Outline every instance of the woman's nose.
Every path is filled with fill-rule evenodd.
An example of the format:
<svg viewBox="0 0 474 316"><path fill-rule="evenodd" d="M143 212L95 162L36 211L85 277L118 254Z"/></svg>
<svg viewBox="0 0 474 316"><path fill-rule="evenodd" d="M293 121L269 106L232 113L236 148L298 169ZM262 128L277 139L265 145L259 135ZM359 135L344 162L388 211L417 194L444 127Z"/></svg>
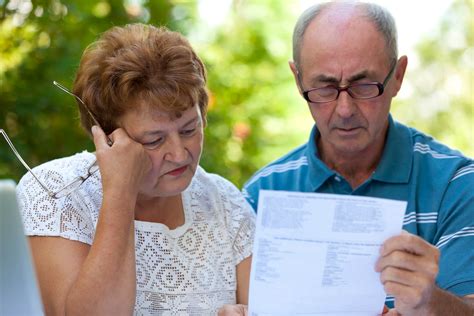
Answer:
<svg viewBox="0 0 474 316"><path fill-rule="evenodd" d="M185 144L181 138L182 137L176 136L172 136L168 138L168 139L165 150L166 150L164 157L165 160L178 163L186 161L188 158L188 152L186 148Z"/></svg>

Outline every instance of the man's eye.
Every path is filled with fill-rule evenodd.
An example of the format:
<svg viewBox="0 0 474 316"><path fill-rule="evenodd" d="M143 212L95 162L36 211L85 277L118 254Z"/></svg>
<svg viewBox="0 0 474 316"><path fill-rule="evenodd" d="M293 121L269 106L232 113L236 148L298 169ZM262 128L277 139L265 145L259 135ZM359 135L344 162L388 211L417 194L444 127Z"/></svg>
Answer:
<svg viewBox="0 0 474 316"><path fill-rule="evenodd" d="M198 129L194 128L193 129L189 129L181 131L181 135L185 136L189 136L193 135L196 131Z"/></svg>

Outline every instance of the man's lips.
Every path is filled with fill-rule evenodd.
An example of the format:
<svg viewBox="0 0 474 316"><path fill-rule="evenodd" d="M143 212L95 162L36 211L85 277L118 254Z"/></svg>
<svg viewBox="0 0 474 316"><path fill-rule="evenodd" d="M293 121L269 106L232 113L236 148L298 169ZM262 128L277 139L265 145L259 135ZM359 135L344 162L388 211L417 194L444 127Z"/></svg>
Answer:
<svg viewBox="0 0 474 316"><path fill-rule="evenodd" d="M341 128L339 127L335 127L334 130L338 133L344 135L350 135L357 134L361 129L361 127L345 127Z"/></svg>
<svg viewBox="0 0 474 316"><path fill-rule="evenodd" d="M338 130L347 131L356 130L354 129L358 129L361 127L357 127L343 128L338 128L339 127L335 128Z"/></svg>

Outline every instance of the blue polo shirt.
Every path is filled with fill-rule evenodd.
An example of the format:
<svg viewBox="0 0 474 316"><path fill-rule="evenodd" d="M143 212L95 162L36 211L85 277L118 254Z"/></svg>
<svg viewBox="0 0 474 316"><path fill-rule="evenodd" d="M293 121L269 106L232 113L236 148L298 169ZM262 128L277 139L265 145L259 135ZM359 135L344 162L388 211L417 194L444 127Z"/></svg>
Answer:
<svg viewBox="0 0 474 316"><path fill-rule="evenodd" d="M243 193L253 208L257 211L259 189L342 194L376 197L407 201L407 207L403 229L424 239L439 248L441 253L440 262L440 269L437 279L438 286L459 296L474 294L474 161L451 149L437 142L432 138L395 121L389 115L389 127L385 146L380 163L371 177L354 190L341 175L327 167L319 158L315 140L319 133L317 127L313 128L308 142L261 169L244 185ZM393 307L393 297L388 296L386 303L389 307Z"/></svg>

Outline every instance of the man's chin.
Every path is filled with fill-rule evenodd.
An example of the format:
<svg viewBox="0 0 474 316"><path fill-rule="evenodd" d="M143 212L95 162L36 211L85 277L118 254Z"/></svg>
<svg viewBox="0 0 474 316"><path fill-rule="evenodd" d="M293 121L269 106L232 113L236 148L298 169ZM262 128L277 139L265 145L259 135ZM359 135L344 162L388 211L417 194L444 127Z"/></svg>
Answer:
<svg viewBox="0 0 474 316"><path fill-rule="evenodd" d="M362 140L346 140L342 141L338 141L334 143L333 142L333 147L336 154L347 156L361 155L367 148L367 144L366 143L361 141Z"/></svg>

